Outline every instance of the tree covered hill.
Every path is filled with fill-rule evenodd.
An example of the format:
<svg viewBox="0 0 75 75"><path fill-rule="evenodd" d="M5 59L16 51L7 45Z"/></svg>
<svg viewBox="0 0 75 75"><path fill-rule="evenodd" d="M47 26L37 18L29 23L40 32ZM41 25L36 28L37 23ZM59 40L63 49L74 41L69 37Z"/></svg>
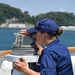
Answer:
<svg viewBox="0 0 75 75"><path fill-rule="evenodd" d="M61 12L49 12L45 14L41 14L37 16L36 15L36 19L45 17L50 18L54 20L61 26L75 26L75 15L73 13Z"/></svg>
<svg viewBox="0 0 75 75"><path fill-rule="evenodd" d="M69 25L74 26L75 26L75 17L74 13L60 12L49 12L44 14L40 14L35 16L30 16L28 12L29 11L22 12L20 9L9 6L10 5L0 3L0 24L5 23L7 19L10 19L15 18L19 20L16 22L21 23L26 23L24 22L35 25L40 19L45 18L50 18L54 20L61 26L64 26L62 25L67 26L71 26Z"/></svg>
<svg viewBox="0 0 75 75"><path fill-rule="evenodd" d="M24 23L26 19L27 22L27 18L30 18L30 16L29 16L27 11L23 13L20 9L9 6L10 5L0 3L0 24L6 22L7 19L17 18L19 23L21 22L22 23L23 22Z"/></svg>

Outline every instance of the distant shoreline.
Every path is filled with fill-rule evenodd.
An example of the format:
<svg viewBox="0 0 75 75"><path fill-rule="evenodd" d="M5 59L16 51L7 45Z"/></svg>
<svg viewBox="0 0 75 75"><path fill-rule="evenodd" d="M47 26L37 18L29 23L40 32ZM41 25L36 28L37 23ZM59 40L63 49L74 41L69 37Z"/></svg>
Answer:
<svg viewBox="0 0 75 75"><path fill-rule="evenodd" d="M63 26L59 27L59 29L70 31L75 31L75 26ZM23 27L25 28L21 27L23 28L19 27L0 27L0 29L28 29L30 27Z"/></svg>
<svg viewBox="0 0 75 75"><path fill-rule="evenodd" d="M71 30L75 31L75 26L61 26L60 29L65 30Z"/></svg>
<svg viewBox="0 0 75 75"><path fill-rule="evenodd" d="M28 29L26 28L14 28L4 27L0 27L0 29ZM60 29L68 31L75 31L75 29L68 28L64 29L66 28L60 28Z"/></svg>

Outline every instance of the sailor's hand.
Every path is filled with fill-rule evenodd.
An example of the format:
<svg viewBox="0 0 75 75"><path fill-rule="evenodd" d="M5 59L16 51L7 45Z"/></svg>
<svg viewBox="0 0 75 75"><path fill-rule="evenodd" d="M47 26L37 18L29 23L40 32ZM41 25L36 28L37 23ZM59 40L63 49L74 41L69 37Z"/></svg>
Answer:
<svg viewBox="0 0 75 75"><path fill-rule="evenodd" d="M28 35L29 34L25 29L21 29L23 30L20 30L20 34Z"/></svg>
<svg viewBox="0 0 75 75"><path fill-rule="evenodd" d="M21 72L25 72L25 70L29 68L28 65L28 63L24 60L26 59L22 58L18 61L15 61L14 64L14 68L19 71Z"/></svg>
<svg viewBox="0 0 75 75"><path fill-rule="evenodd" d="M41 45L36 41L35 40L36 45L39 50L38 51L39 56L40 55L43 49Z"/></svg>

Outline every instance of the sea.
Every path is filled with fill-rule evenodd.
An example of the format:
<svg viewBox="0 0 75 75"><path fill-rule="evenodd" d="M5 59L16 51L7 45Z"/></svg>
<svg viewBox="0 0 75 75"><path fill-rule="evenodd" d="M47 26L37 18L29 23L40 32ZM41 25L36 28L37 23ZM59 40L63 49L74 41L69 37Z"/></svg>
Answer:
<svg viewBox="0 0 75 75"><path fill-rule="evenodd" d="M21 29L15 28L0 28L0 51L5 50L10 50L13 46L14 41L15 43L15 38L14 33L19 33ZM59 36L60 41L66 45L67 47L71 47L75 46L75 31L73 30L64 30L61 36Z"/></svg>

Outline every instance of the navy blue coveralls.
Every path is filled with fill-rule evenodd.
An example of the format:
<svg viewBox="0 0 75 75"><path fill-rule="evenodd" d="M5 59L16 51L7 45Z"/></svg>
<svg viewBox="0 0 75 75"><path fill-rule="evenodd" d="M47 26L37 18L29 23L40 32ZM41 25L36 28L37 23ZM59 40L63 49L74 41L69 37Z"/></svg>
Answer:
<svg viewBox="0 0 75 75"><path fill-rule="evenodd" d="M58 38L46 46L42 52L42 53L39 58L38 62L36 64L36 70L38 73L39 71L41 75L73 75L72 63L71 62L70 54L66 46L61 43L60 42Z"/></svg>

